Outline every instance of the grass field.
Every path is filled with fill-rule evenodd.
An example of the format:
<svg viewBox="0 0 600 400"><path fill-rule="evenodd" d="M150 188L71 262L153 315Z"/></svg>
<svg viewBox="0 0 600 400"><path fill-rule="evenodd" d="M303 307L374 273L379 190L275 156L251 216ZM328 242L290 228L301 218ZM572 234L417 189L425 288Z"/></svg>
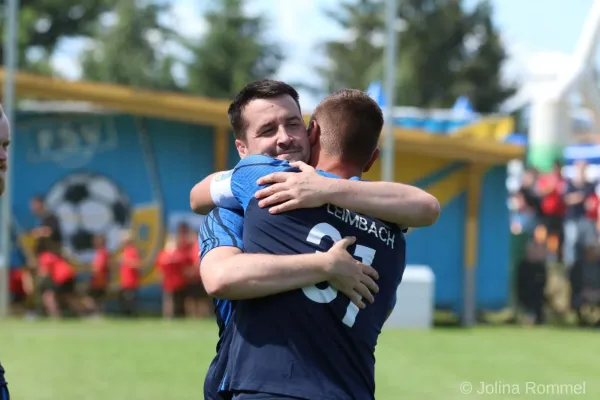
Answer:
<svg viewBox="0 0 600 400"><path fill-rule="evenodd" d="M16 400L173 400L202 399L202 385L205 372L214 352L216 329L213 322L144 320L132 321L73 321L63 322L47 321L31 322L13 320L0 322L0 359L6 369L12 396ZM548 328L530 329L488 327L471 330L437 329L429 332L413 331L384 331L377 349L377 399L438 400L476 398L496 399L511 398L581 398L600 399L600 332ZM567 386L540 386L533 392L526 382L544 385L585 384L585 394L569 394ZM461 394L462 382L469 382L474 386L471 395ZM539 395L542 389L560 391L562 395ZM482 382L486 382L488 394L476 395Z"/></svg>

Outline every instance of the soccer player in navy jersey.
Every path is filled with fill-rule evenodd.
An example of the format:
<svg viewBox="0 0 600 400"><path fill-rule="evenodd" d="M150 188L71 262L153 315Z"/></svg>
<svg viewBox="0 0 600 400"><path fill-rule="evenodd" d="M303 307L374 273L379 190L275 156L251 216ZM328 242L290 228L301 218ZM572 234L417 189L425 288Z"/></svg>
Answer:
<svg viewBox="0 0 600 400"><path fill-rule="evenodd" d="M282 282L275 279L277 272L284 272L291 273L303 272L307 278L310 273L313 273L313 281L310 283L316 283L325 279L321 271L320 280L314 275L315 271L308 268L301 271L300 265L296 265L296 270L291 269L295 266L290 266L288 270L280 265L279 270L272 268L263 268L268 265L264 263L259 265L264 271L269 273L260 277L260 273L254 275L252 279L247 280L241 279L244 275L244 274L231 274L232 271L225 273L229 268L219 268L221 275L229 279L228 289L237 289L234 287L238 285L238 289L243 289L241 287L245 282L247 286L254 286L245 291L237 292L229 290L229 293L225 293L228 291L223 291L221 297L238 298L243 298L263 296L270 293L264 293L265 289L272 292L286 290L282 286ZM241 216L237 213L233 213L230 210L216 210L212 213L219 214L215 219L214 215L210 215L205 221L213 221L208 224L211 226L208 230L214 231L215 227L222 230L220 233L223 239L215 240L209 239L205 241L205 245L202 246L203 250L203 257L208 253L209 253L220 245L224 245L222 250L229 251L236 251L241 252L242 245L239 236L240 224ZM291 208L295 207L297 208L303 206L302 202L312 202L314 206L319 204L316 204L318 196L310 196L311 190L310 182L316 181L314 171L304 165L303 169L308 173L304 174L276 174L264 179L270 180L269 179L280 182L278 185L271 186L271 188L278 187L277 191L265 192L262 194L265 196L271 196L267 200L265 204L271 202L280 195L282 201L287 195L287 199L290 200L290 196L294 197L294 192L281 183L286 182L293 182L295 177L304 176L295 182L299 184L292 189L302 189L295 193L302 199L296 202L290 201L284 207ZM408 206L413 205L412 209L413 213L412 220L410 215L404 217L404 221L409 225L415 226L426 225L428 224L424 218L432 218L425 216L423 212L427 207L422 207L424 202L427 206L428 200L431 205L431 198L435 202L435 206L438 207L437 202L430 195L423 196L423 192L419 191L418 193L421 197L421 207L414 207L415 205L419 206L419 201L415 202L413 197L413 204L410 203L411 199L411 195L405 196L404 201L405 199ZM373 197L377 198L377 191L382 189L381 185L377 186L377 185L374 186L371 184L366 191L361 193L371 195L367 200L359 200L358 203L352 203L357 208L365 207ZM393 197L396 193L388 191L387 193L384 192L390 200L397 200L395 201L389 201L387 205L381 198L378 204L382 205L384 209L390 209L394 210L398 208L398 199ZM350 191L351 194L359 194L362 192L351 192L365 183L352 182L358 184L358 186L354 185L346 185L345 190ZM363 306L359 296L352 297L352 287L350 287L350 292L349 297L355 301L358 306ZM267 285L263 286L259 289L257 285L257 281L267 278ZM238 220L233 227L227 227L223 228L223 222L230 222ZM346 241L346 243L340 244L338 249L334 248L333 250L342 250L346 248L351 241ZM229 178L226 173L221 179L215 179L216 182L228 180ZM402 189L409 189L406 194L410 194L410 190L419 190L415 188L407 187ZM215 280L214 279L205 277L205 284ZM244 261L243 265L248 267L253 263ZM398 215L388 212L388 216L396 217ZM247 141L250 142L252 138L251 135L248 135ZM327 183L322 180L320 180L321 185L327 185ZM289 289L297 288L298 286L291 285ZM206 259L203 262L203 268L207 264ZM226 218L223 218L223 211L227 214ZM226 304L228 302L220 300L221 304ZM434 220L437 216L438 211L432 213L435 214ZM261 98L251 94L250 97L255 96L252 98ZM318 184L311 189L320 187ZM255 262L259 260L258 258L253 258ZM241 104L241 108L243 109L245 104ZM338 186L338 190L345 185ZM323 258L321 262L325 264L325 260ZM250 255L244 255L243 257L252 256ZM326 197L322 197L321 200L326 199ZM226 321L227 317L221 319ZM286 130L284 129L279 129L279 131ZM300 257L298 256L292 256L291 258L296 257ZM213 271L217 272L216 267ZM238 235L234 241L233 238ZM238 282L232 282L237 279ZM315 123L312 127L316 127ZM385 194L382 198L386 198ZM240 270L239 266L236 270ZM258 272L261 268L257 268ZM268 278L272 278L270 282ZM400 203L403 201L400 198ZM283 209L278 210L283 212ZM219 236L218 231L216 236ZM235 103L231 105L234 107ZM233 218L228 218L227 216L232 217ZM344 251L339 253L346 253ZM292 282L285 282L289 284ZM259 293L261 289L263 292ZM396 192L398 189L396 186ZM217 202L219 197L217 196ZM233 276L237 275L237 278ZM368 300L372 302L372 299ZM338 242L343 243L344 241ZM313 176L309 179L307 178ZM274 211L278 211L273 209L272 209ZM206 235L206 230L204 232ZM212 367L214 366L214 361ZM202 238L202 231L201 236ZM208 375L207 380L208 382Z"/></svg>
<svg viewBox="0 0 600 400"><path fill-rule="evenodd" d="M4 192L8 158L8 149L10 142L10 128L6 117L1 107L0 108L0 197ZM8 400L10 396L8 391L8 387L5 378L5 370L0 363L0 400ZM8 265L4 266L8 268Z"/></svg>

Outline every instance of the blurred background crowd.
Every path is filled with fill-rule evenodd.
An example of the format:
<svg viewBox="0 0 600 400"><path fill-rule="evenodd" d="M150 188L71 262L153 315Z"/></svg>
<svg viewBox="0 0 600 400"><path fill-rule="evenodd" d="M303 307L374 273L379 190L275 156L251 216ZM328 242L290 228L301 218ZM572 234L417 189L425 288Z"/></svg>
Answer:
<svg viewBox="0 0 600 400"><path fill-rule="evenodd" d="M43 197L35 195L30 202L31 211L39 221L39 225L32 230L31 234L34 239L32 256L27 257L18 245L12 251L9 289L14 312L21 314L30 319L43 315L52 317L73 316L99 318L106 312L105 301L110 297L118 300L113 311L122 316L133 317L139 315L138 298L142 275L142 261L132 233L126 230L121 232L119 246L121 251L117 254L108 250L105 235L96 235L92 237L93 246L91 262L78 270L64 255L63 236L59 219L45 208ZM186 222L177 224L175 233L167 238L165 245L156 258L156 267L160 276L162 293L162 315L166 318L182 317L207 318L212 312L211 302L203 288L199 272L199 249L197 235Z"/></svg>
<svg viewBox="0 0 600 400"><path fill-rule="evenodd" d="M587 170L588 166L585 161L577 161L574 166L573 178L564 178L562 171L562 164L556 161L551 171L547 173L541 173L534 168L529 168L524 171L521 186L509 201L512 208L511 233L524 237L525 250L518 261L516 288L519 303L527 313L528 323L544 324L544 307L546 303L546 289L549 277L549 263L560 265L559 272L570 285L570 306L581 314L582 304L596 304L600 299L600 246L599 237L600 229L598 187L598 182L591 177Z"/></svg>

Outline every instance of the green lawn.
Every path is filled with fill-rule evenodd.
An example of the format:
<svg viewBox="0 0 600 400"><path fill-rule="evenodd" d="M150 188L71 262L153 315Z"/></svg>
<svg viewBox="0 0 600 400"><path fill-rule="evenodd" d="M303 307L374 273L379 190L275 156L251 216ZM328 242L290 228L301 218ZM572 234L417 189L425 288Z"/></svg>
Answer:
<svg viewBox="0 0 600 400"><path fill-rule="evenodd" d="M202 399L202 385L205 372L214 352L216 329L213 322L141 320L137 321L107 321L31 322L11 320L0 322L0 359L6 368L12 396L16 400L107 400L173 400ZM469 398L504 399L536 397L541 398L581 398L600 399L600 331L584 331L551 329L479 328L474 330L438 329L429 332L413 331L384 331L377 352L377 399L439 400ZM526 394L526 382L544 385L585 383L585 395L564 396L566 386L561 387L562 396ZM472 382L474 393L484 381L488 386L488 391L501 393L478 396L460 394L461 382Z"/></svg>

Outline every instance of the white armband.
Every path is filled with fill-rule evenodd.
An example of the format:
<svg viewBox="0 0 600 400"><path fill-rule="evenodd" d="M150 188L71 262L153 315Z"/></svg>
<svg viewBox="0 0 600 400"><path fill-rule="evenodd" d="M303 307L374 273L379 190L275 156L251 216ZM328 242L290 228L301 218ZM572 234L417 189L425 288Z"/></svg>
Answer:
<svg viewBox="0 0 600 400"><path fill-rule="evenodd" d="M210 185L210 194L215 206L232 209L240 209L242 208L239 202L232 193L231 186L231 180L233 169L216 174L213 178Z"/></svg>

